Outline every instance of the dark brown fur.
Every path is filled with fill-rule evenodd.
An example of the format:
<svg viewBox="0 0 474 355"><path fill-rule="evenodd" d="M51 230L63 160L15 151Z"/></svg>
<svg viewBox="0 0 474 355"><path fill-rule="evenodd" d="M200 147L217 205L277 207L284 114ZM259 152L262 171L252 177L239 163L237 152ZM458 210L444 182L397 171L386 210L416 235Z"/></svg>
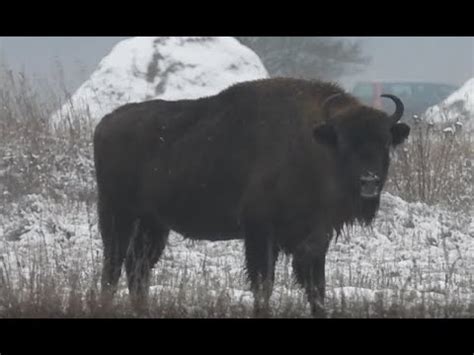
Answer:
<svg viewBox="0 0 474 355"><path fill-rule="evenodd" d="M357 185L360 174L367 169L377 170L384 183L388 167L388 146L400 143L409 133L404 129L395 129L385 113L364 106L336 85L293 79L266 79L234 85L213 97L172 102L157 100L123 106L103 118L96 128L94 139L94 151L99 197L99 220L104 246L103 290L106 295L113 295L124 259L132 299L137 306L146 300L150 270L162 254L170 228L189 238L210 240L245 239L247 270L256 299L256 311L267 310L273 282L274 266L280 250L292 254L296 278L306 290L315 316L323 313L325 256L333 231L338 232L345 223L361 222L370 223L374 218L380 199L365 200L360 197ZM336 93L342 94L327 110L331 122L328 126L322 106L323 100ZM326 126L331 129L318 131L313 129Z"/></svg>

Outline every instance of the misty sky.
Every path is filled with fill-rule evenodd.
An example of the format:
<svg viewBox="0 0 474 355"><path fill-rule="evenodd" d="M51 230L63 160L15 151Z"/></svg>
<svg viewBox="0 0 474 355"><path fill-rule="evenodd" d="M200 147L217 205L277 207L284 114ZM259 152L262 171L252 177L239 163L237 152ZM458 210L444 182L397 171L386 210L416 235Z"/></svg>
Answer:
<svg viewBox="0 0 474 355"><path fill-rule="evenodd" d="M350 85L357 80L372 80L376 79L437 81L461 85L470 78L474 77L474 37L356 37L363 42L364 53L372 58L371 62L363 73L356 76L340 79L343 84ZM58 74L58 61L64 69L65 80L69 90L73 90L85 80L96 67L99 62L112 48L115 44L126 37L0 37L0 54L14 70L23 70L30 74L42 77L51 77L52 73Z"/></svg>
<svg viewBox="0 0 474 355"><path fill-rule="evenodd" d="M392 80L396 79L428 81L438 81L460 85L474 76L474 37L367 37L362 39L364 44L365 52L372 57L372 61L360 76L369 79L383 79Z"/></svg>

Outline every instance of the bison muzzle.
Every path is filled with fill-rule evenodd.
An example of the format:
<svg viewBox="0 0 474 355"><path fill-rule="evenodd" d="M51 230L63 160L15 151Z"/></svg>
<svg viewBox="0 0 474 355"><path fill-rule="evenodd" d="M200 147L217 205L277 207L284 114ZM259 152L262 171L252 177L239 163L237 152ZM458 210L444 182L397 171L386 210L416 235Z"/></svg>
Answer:
<svg viewBox="0 0 474 355"><path fill-rule="evenodd" d="M104 248L102 291L104 302L110 301L115 291L124 263L132 302L137 308L146 305L150 273L163 252L170 229L189 239L212 240L244 239L247 273L255 299L255 314L268 314L276 261L280 252L292 255L294 272L297 282L305 289L313 316L324 316L325 276L325 258L332 236L339 233L344 225L359 222L367 225L374 219L380 200L380 194L387 177L390 149L402 143L409 135L409 127L399 121L403 113L403 103L394 95L382 95L395 102L396 110L391 116L382 111L366 106L336 85L323 82L284 78L274 78L236 84L214 96L193 100L168 101L156 100L125 105L104 117L94 131L94 154L98 191L99 224Z"/></svg>

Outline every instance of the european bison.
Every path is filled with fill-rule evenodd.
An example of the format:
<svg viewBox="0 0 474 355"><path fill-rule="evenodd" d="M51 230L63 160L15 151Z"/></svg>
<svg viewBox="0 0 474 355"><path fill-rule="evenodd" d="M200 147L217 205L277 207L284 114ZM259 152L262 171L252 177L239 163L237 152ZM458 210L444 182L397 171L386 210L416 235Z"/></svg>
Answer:
<svg viewBox="0 0 474 355"><path fill-rule="evenodd" d="M397 122L403 114L403 103L393 95L381 95L394 101L397 107L392 116L362 104L335 84L286 78L275 78L239 83L214 96L193 100L168 101L158 100L128 104L105 116L96 128L94 138L94 153L99 199L98 204L99 222L104 248L102 283L104 298L110 300L116 288L124 261L132 303L137 306L146 304L150 271L162 254L170 228L188 238L211 240L244 239L246 267L255 300L255 313L267 312L273 285L275 264L280 251L291 254L296 280L305 290L314 316L324 316L325 274L325 256L334 231L339 234L344 224L358 222L368 224L373 220L379 205L381 190L386 180L389 163L389 151L407 138L410 128L405 124Z"/></svg>

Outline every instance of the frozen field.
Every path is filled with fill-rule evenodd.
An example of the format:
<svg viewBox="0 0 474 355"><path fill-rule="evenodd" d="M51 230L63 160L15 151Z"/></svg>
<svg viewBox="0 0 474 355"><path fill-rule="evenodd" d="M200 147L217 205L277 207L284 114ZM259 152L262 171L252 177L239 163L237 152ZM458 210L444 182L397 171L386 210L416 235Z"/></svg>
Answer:
<svg viewBox="0 0 474 355"><path fill-rule="evenodd" d="M330 315L348 317L386 316L391 317L472 317L474 313L473 283L474 267L474 223L471 216L451 213L419 203L410 204L387 193L383 197L379 214L372 228L351 227L331 244L327 265L327 306ZM12 208L8 214L1 217L0 240L0 279L3 285L0 291L0 316L46 316L101 316L96 299L99 288L102 251L96 223L95 206L80 203L63 206L33 195ZM249 317L252 313L252 298L243 269L243 246L241 241L217 242L196 242L183 239L179 234L171 233L168 245L162 258L155 268L152 279L150 316L181 317ZM310 315L304 296L292 279L290 258L281 254L277 269L277 281L272 299L273 315L277 317L305 317ZM123 274L113 316L135 316L129 309L125 278Z"/></svg>

